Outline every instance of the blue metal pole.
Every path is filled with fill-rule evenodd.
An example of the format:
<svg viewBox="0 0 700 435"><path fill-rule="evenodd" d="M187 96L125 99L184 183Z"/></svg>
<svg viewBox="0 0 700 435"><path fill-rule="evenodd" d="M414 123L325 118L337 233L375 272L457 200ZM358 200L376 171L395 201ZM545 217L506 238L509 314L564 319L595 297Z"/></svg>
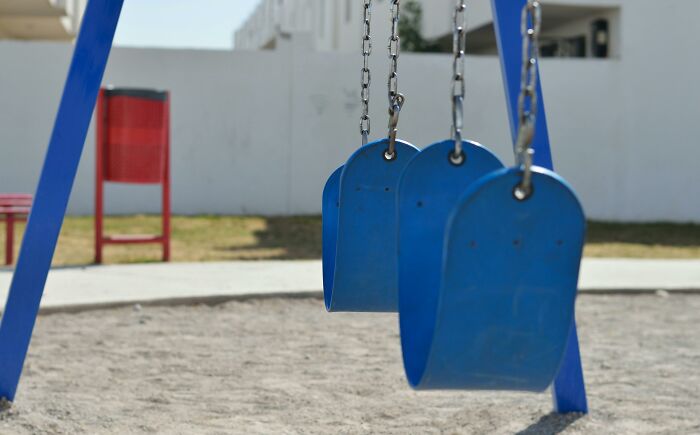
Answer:
<svg viewBox="0 0 700 435"><path fill-rule="evenodd" d="M512 136L514 144L518 128L518 99L521 81L522 53L521 12L527 0L492 0L494 23L499 49ZM576 325L574 318L564 359L553 386L553 395L555 410L560 413L578 412L587 413L588 409ZM536 129L533 146L535 151L534 164L553 170L553 165L542 88L538 79L538 96L541 103L537 114Z"/></svg>
<svg viewBox="0 0 700 435"><path fill-rule="evenodd" d="M87 5L56 119L22 244L21 250L2 319L0 323L0 398L14 400L46 281L74 181L99 89L102 80L122 6L124 0L90 0Z"/></svg>

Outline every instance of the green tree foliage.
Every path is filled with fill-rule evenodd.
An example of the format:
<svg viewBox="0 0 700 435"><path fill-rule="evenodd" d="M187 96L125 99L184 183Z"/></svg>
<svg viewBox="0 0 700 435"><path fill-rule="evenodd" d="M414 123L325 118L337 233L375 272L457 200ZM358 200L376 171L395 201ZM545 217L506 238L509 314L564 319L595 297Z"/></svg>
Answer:
<svg viewBox="0 0 700 435"><path fill-rule="evenodd" d="M399 24L399 32L401 40L401 50L419 52L424 50L426 43L421 33L422 17L423 14L422 7L416 0L409 0L402 4L401 17Z"/></svg>
<svg viewBox="0 0 700 435"><path fill-rule="evenodd" d="M424 38L421 31L422 26L423 12L421 4L414 0L405 0L401 7L401 18L399 22L399 33L401 40L401 48L403 51L418 52L447 52L451 51L451 36L446 42L439 40L431 41Z"/></svg>

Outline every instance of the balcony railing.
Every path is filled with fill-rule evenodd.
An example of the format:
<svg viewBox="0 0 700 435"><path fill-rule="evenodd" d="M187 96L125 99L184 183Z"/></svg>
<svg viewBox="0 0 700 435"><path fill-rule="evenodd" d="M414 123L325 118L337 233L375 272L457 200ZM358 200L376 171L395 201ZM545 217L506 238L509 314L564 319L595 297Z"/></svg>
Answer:
<svg viewBox="0 0 700 435"><path fill-rule="evenodd" d="M71 40L77 32L86 0L3 0L0 4L0 38L9 39L42 40Z"/></svg>

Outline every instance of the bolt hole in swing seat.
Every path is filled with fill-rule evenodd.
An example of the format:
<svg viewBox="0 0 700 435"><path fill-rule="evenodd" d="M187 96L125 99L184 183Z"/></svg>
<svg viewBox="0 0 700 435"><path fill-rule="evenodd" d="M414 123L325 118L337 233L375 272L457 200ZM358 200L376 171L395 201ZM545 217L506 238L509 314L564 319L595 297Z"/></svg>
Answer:
<svg viewBox="0 0 700 435"><path fill-rule="evenodd" d="M401 175L406 165L420 151L409 143L397 140L395 159L389 160L383 158L389 142L385 139L364 146L354 153L343 167L336 170L327 181L323 194L323 272L325 305L328 311L363 312L396 312L398 308L398 267L396 253L398 238L395 226L397 210L396 196Z"/></svg>
<svg viewBox="0 0 700 435"><path fill-rule="evenodd" d="M503 169L483 177L466 192L451 215L445 238L445 253L442 259L442 279L440 285L431 288L401 287L400 322L404 363L409 382L416 389L470 389L543 391L553 382L562 361L573 321L578 275L585 234L585 216L573 190L557 174L542 168L533 167L533 193L522 202L512 194L522 179L521 169Z"/></svg>

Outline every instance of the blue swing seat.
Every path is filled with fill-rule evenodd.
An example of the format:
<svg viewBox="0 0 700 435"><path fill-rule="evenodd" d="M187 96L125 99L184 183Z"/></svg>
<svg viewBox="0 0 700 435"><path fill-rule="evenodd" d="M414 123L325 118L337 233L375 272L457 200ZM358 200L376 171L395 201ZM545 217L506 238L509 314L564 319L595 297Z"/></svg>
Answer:
<svg viewBox="0 0 700 435"><path fill-rule="evenodd" d="M454 149L454 140L447 140L427 147L408 164L401 179L399 191L399 287L400 313L405 310L406 303L426 304L435 301L427 295L439 289L443 270L442 266L445 236L449 217L461 197L469 186L486 175L504 167L496 156L478 143L463 141L463 163L459 165L453 164L450 159ZM427 314L430 310L414 310L410 310L413 316ZM416 298L403 298L407 294Z"/></svg>
<svg viewBox="0 0 700 435"><path fill-rule="evenodd" d="M354 153L343 167L336 170L327 181L323 194L323 272L325 305L328 311L361 312L396 312L398 308L397 232L395 227L397 210L396 197L400 177L407 164L420 151L411 144L401 141L396 141L396 158L390 161L385 160L384 154L389 142L385 139L364 146Z"/></svg>
<svg viewBox="0 0 700 435"><path fill-rule="evenodd" d="M522 171L517 168L499 170L475 182L460 199L450 216L444 241L441 284L428 288L402 287L400 297L400 323L403 358L409 382L415 389L453 389L543 391L553 382L562 361L573 322L578 277L585 233L585 215L572 189L556 173L535 166L533 176L533 194L523 202L515 199L513 192L522 179Z"/></svg>

